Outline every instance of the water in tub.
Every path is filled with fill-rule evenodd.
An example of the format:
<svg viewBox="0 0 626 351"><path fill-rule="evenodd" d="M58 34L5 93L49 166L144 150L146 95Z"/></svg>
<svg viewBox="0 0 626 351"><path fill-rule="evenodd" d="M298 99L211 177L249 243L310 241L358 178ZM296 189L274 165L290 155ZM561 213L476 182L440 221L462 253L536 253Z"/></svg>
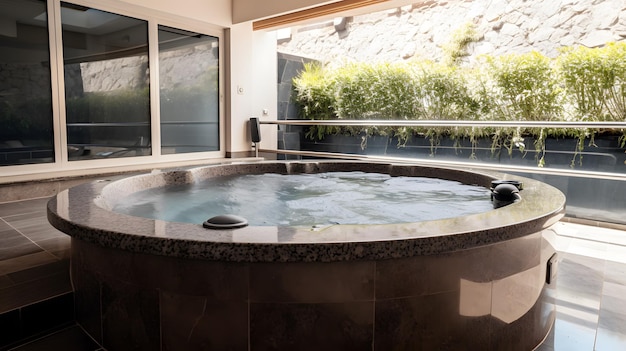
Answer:
<svg viewBox="0 0 626 351"><path fill-rule="evenodd" d="M177 222L200 223L215 215L226 214L235 214L246 218L251 225L262 226L306 226L336 224L381 224L413 222L462 216L493 210L489 190L480 186L463 184L455 181L418 177L393 177L385 174L356 172L326 172L328 173L287 175L273 174L259 174L216 177L192 184L175 185L138 192L131 195L114 208L115 211L132 215Z"/></svg>

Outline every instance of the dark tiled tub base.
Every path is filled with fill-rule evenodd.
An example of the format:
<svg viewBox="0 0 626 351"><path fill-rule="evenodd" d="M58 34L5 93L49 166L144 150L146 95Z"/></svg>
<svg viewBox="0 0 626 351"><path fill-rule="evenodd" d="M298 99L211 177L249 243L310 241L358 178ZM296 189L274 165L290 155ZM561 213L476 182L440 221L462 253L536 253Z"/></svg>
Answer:
<svg viewBox="0 0 626 351"><path fill-rule="evenodd" d="M109 351L132 349L149 350L420 350L529 350L538 345L548 333L554 319L553 284L545 284L547 261L556 252L546 239L548 231L544 231L485 246L436 255L380 260L321 262L224 262L149 255L100 246L72 238L72 276L75 290L77 322Z"/></svg>

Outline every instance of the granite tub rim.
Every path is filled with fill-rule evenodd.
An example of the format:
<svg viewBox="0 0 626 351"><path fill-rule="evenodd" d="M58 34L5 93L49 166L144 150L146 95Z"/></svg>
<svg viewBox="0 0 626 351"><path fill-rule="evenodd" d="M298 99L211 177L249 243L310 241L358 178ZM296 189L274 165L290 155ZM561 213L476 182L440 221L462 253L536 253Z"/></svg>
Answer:
<svg viewBox="0 0 626 351"><path fill-rule="evenodd" d="M337 225L325 227L316 232L309 228L287 227L262 227L252 226L230 230L211 230L203 228L201 224L176 223L130 216L110 211L95 203L108 181L98 181L77 186L59 193L48 202L47 209L48 220L54 227L75 239L82 240L105 247L133 252L181 258L236 262L322 262L395 259L424 255L444 254L491 244L532 234L547 228L564 216L565 196L556 188L532 179L495 172L478 172L468 169L383 163L388 166L413 167L431 171L444 170L477 175L485 181L492 179L515 179L524 181L523 197L520 202L479 214L440 220L410 223L371 225ZM336 164L342 161L268 161L260 164ZM156 176L172 172L154 173L131 177ZM262 234L273 239L254 242ZM191 169L196 170L224 165L212 165ZM534 206L539 201L549 206ZM373 164L349 161L350 164Z"/></svg>

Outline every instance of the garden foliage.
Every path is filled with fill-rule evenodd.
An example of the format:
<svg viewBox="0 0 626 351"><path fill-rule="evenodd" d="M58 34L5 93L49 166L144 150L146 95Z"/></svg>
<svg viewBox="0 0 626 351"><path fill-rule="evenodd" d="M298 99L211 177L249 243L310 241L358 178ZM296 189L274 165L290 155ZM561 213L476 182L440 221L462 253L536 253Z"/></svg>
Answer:
<svg viewBox="0 0 626 351"><path fill-rule="evenodd" d="M417 120L523 121L626 121L626 43L611 43L604 47L592 49L580 47L564 48L555 60L536 52L495 57L483 56L472 67L449 63L459 60L447 60L445 65L426 61L401 63L352 63L330 70L319 64L308 64L300 75L294 79L295 99L304 118L323 120L334 119ZM492 137L492 151L504 147L511 152L515 149L525 152L524 138L531 139L538 154L538 165L542 165L545 139L549 137L577 137L579 141L576 152L582 150L587 139L593 144L593 136L598 133L618 133L623 135L623 130L606 130L547 128L498 128L354 127L348 128L316 126L308 129L307 137L320 139L329 134L343 134L386 135L398 138L400 146L413 137L428 137L434 147L442 136L473 141L480 137Z"/></svg>

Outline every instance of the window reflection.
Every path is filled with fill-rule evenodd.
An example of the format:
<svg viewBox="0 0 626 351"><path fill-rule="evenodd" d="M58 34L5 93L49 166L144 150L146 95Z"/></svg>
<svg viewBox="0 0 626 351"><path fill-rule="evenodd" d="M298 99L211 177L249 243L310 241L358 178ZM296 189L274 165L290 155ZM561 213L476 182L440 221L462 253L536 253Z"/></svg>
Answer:
<svg viewBox="0 0 626 351"><path fill-rule="evenodd" d="M12 0L0 1L0 166L54 162L53 125L51 94L50 61L46 6L46 1Z"/></svg>
<svg viewBox="0 0 626 351"><path fill-rule="evenodd" d="M168 154L219 150L219 121L218 38L180 30L159 25L159 69L162 154Z"/></svg>
<svg viewBox="0 0 626 351"><path fill-rule="evenodd" d="M68 154L69 160L138 156L151 154L150 139L149 76L147 21L132 18L94 9L61 2L61 15L63 34L63 46Z"/></svg>

